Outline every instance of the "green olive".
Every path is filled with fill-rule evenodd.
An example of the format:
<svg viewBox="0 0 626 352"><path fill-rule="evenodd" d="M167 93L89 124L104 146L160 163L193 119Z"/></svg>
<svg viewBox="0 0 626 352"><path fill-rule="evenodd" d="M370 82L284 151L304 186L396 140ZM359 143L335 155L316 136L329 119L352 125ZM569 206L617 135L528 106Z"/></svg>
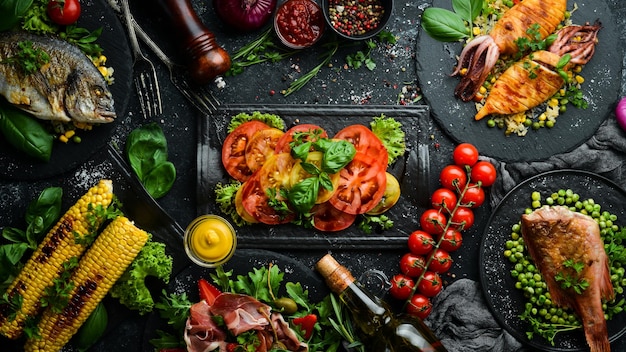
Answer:
<svg viewBox="0 0 626 352"><path fill-rule="evenodd" d="M298 309L297 304L294 300L288 297L280 297L282 298L275 299L273 302L274 306L280 311L288 315L296 313Z"/></svg>

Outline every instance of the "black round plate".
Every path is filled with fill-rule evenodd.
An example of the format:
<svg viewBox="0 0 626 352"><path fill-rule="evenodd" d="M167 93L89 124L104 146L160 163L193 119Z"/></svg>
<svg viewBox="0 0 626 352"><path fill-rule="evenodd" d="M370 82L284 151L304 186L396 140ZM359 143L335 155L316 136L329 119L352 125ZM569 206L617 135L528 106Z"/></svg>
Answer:
<svg viewBox="0 0 626 352"><path fill-rule="evenodd" d="M515 280L509 275L513 266L504 256L505 243L510 237L511 227L518 222L525 209L530 207L531 192L540 191L543 199L560 189L570 189L579 194L582 200L592 198L605 209L618 216L618 224L622 226L626 223L626 191L607 178L589 172L572 170L559 170L540 174L521 183L508 193L495 209L487 223L480 247L479 267L481 282L488 305L499 323L518 340L535 348L547 351L580 351L588 349L582 330L557 335L554 346L538 335L530 341L525 333L531 329L529 324L518 317L523 313L525 300L521 291L515 288ZM626 332L626 314L622 313L607 322L609 338L613 342Z"/></svg>
<svg viewBox="0 0 626 352"><path fill-rule="evenodd" d="M299 282L305 290L309 291L309 298L311 302L321 301L329 292L321 277L315 273L313 269L290 257L275 252L264 250L238 249L230 260L224 266L225 271L233 271L234 276L241 275L246 275L255 268L260 268L269 264L276 265L284 273L283 284L287 282ZM175 276L171 281L169 287L169 292L186 293L192 302L199 301L197 282L201 277L211 282L209 274L214 273L214 269L205 268L192 264ZM167 323L154 311L148 318L144 332L143 347L144 352L155 348L148 342L152 339L157 337L156 330L167 330Z"/></svg>
<svg viewBox="0 0 626 352"><path fill-rule="evenodd" d="M426 102L430 105L433 117L447 134L457 142L472 142L484 155L508 162L544 160L553 155L568 152L588 140L611 112L619 96L621 69L623 46L620 41L615 17L605 1L577 1L578 8L572 15L573 24L594 23L598 18L604 27L600 30L594 58L583 68L582 75L585 79L582 90L589 105L587 109L579 109L569 105L565 113L561 114L554 128L543 128L539 130L531 130L523 137L515 135L506 136L503 129L487 127L485 119L476 122L473 118L476 112L473 102L464 103L454 97L454 88L460 80L456 77L450 77L462 48L462 43L445 43L436 41L421 29L417 42L417 74ZM433 0L433 7L451 8L451 2L447 0ZM568 1L569 10L574 2Z"/></svg>
<svg viewBox="0 0 626 352"><path fill-rule="evenodd" d="M85 162L97 151L103 148L110 140L117 122L95 126L91 131L81 131L82 142L80 144L55 142L50 160L46 162L39 161L20 152L7 143L4 138L0 138L0 177L18 180L33 180L51 177L73 169ZM115 81L110 87L115 103L115 110L120 121L125 113L130 95L132 70L132 58L125 31L113 10L108 5L105 0L94 0L81 3L83 8L82 13L77 25L92 30L102 27L102 33L98 41L107 59L107 66L113 67Z"/></svg>

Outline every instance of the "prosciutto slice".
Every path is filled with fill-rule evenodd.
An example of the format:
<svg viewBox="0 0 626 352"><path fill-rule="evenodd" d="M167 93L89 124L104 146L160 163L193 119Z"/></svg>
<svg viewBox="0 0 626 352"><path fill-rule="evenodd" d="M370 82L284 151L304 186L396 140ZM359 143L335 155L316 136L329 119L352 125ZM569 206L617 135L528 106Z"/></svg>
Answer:
<svg viewBox="0 0 626 352"><path fill-rule="evenodd" d="M204 300L194 304L190 308L190 316L187 320L184 335L184 340L188 348L188 352L205 352L212 351L224 345L226 334L215 323L210 316L208 304Z"/></svg>
<svg viewBox="0 0 626 352"><path fill-rule="evenodd" d="M251 296L231 293L222 293L216 299L214 303L209 309L210 314L222 316L228 329L233 335L237 336L242 333L251 330L262 330L270 324L268 320L271 311L271 307L257 300Z"/></svg>
<svg viewBox="0 0 626 352"><path fill-rule="evenodd" d="M295 331L293 331L280 313L272 313L271 319L273 328L279 341L284 344L286 348L290 351L304 352L308 352L308 346L306 343L299 341Z"/></svg>

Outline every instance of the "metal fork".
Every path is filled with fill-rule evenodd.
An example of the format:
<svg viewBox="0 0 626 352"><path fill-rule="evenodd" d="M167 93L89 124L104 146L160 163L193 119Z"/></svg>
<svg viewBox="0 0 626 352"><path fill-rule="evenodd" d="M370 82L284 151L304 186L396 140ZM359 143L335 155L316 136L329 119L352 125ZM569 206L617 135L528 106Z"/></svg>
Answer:
<svg viewBox="0 0 626 352"><path fill-rule="evenodd" d="M142 53L135 33L133 23L134 21L130 12L128 0L120 0L121 6L121 11L124 17L134 56L133 68L135 72L134 77L134 83L139 97L142 113L145 118L151 117L158 114L162 114L162 104L159 86L155 68L152 62Z"/></svg>
<svg viewBox="0 0 626 352"><path fill-rule="evenodd" d="M139 25L133 18L132 23L138 36L156 55L165 65L168 69L170 74L170 79L174 86L201 112L205 115L210 115L215 112L220 104L213 94L212 91L205 86L192 85L186 69L184 66L174 63L158 46Z"/></svg>

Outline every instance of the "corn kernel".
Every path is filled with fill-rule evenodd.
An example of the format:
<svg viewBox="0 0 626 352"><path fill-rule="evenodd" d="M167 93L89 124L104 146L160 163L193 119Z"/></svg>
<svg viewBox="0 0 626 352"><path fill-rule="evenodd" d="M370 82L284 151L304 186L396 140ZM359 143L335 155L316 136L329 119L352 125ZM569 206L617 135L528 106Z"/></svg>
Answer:
<svg viewBox="0 0 626 352"><path fill-rule="evenodd" d="M578 84L580 84L584 83L584 77L580 76L581 75L576 75L575 77L575 81L576 80Z"/></svg>
<svg viewBox="0 0 626 352"><path fill-rule="evenodd" d="M106 77L108 75L108 71L107 67L103 66L98 66L98 68L99 72L103 75L102 76Z"/></svg>
<svg viewBox="0 0 626 352"><path fill-rule="evenodd" d="M459 73L461 74L459 75L463 75L462 76L466 74L468 70L467 68L462 68Z"/></svg>
<svg viewBox="0 0 626 352"><path fill-rule="evenodd" d="M542 113L538 118L540 121L545 121L547 118L546 113Z"/></svg>
<svg viewBox="0 0 626 352"><path fill-rule="evenodd" d="M562 88L559 90L559 94L562 96L565 95L566 91L564 88Z"/></svg>
<svg viewBox="0 0 626 352"><path fill-rule="evenodd" d="M472 30L473 35L476 36L480 35L481 34L481 30L480 27L473 27Z"/></svg>
<svg viewBox="0 0 626 352"><path fill-rule="evenodd" d="M64 134L64 136L68 139L72 138L75 134L75 130L67 130Z"/></svg>
<svg viewBox="0 0 626 352"><path fill-rule="evenodd" d="M490 83L494 84L496 81L497 80L495 76L490 79Z"/></svg>
<svg viewBox="0 0 626 352"><path fill-rule="evenodd" d="M67 143L68 142L68 138L64 135L60 135L58 139L63 143Z"/></svg>
<svg viewBox="0 0 626 352"><path fill-rule="evenodd" d="M576 73L580 73L582 70L582 66L580 65L578 65L574 67L573 72Z"/></svg>
<svg viewBox="0 0 626 352"><path fill-rule="evenodd" d="M554 98L553 98L549 100L548 105L552 107L555 107L559 105L559 103L558 99Z"/></svg>
<svg viewBox="0 0 626 352"><path fill-rule="evenodd" d="M487 89L483 86L482 85L479 89L479 93L484 95L487 91Z"/></svg>

